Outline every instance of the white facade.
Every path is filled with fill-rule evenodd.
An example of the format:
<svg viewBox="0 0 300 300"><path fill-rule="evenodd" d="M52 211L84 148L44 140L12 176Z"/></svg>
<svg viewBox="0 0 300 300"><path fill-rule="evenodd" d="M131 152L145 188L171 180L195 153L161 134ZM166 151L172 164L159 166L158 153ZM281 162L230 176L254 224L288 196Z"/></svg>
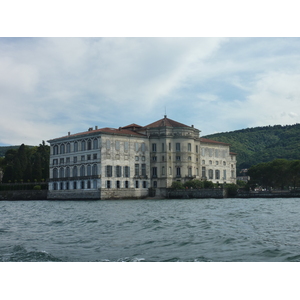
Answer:
<svg viewBox="0 0 300 300"><path fill-rule="evenodd" d="M216 183L235 182L235 155L229 153L229 145L199 138L200 131L192 126L188 126L169 119L165 118L144 127L134 124L117 129L108 128L98 129L91 128L85 132L54 139L49 141L51 149L50 156L50 162L49 199L86 199L135 198L147 197L149 187L156 189L159 196L161 190L171 186L173 181L185 182L195 178L201 180L207 179Z"/></svg>

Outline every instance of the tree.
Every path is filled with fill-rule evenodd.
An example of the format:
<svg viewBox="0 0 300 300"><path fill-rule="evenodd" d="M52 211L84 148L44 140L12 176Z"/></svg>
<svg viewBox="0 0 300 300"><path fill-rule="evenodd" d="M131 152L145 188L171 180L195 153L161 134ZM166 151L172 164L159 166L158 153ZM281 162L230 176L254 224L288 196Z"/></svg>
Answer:
<svg viewBox="0 0 300 300"><path fill-rule="evenodd" d="M171 188L176 190L179 189L184 189L184 187L182 183L178 181L174 181L171 186Z"/></svg>

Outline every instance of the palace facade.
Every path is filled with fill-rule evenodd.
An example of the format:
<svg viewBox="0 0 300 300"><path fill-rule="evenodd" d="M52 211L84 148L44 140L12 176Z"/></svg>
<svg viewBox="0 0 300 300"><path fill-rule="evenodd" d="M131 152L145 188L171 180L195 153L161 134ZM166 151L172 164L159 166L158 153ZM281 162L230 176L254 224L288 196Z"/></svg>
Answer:
<svg viewBox="0 0 300 300"><path fill-rule="evenodd" d="M154 191L156 195L164 197L166 193L166 188L170 187L173 181L185 182L194 179L211 181L215 183L236 183L236 154L230 152L229 144L206 139L200 137L200 131L193 126L188 126L165 117L146 126L134 124L117 128L91 128L87 131L49 140L51 149L50 156L50 173L48 199L102 199L125 198L143 198L149 196L149 190Z"/></svg>

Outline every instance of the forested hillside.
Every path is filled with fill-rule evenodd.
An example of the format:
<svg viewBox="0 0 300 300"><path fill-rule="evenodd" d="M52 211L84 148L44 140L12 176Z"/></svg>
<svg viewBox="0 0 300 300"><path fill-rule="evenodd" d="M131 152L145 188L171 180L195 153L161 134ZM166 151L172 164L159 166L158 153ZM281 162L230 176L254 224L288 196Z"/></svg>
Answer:
<svg viewBox="0 0 300 300"><path fill-rule="evenodd" d="M229 132L213 134L205 136L206 138L231 144L231 151L237 153L237 167L238 171L244 168L248 168L253 165L263 162L268 162L277 159L282 159L295 160L300 159L300 124L291 125L281 126L281 125L251 128Z"/></svg>

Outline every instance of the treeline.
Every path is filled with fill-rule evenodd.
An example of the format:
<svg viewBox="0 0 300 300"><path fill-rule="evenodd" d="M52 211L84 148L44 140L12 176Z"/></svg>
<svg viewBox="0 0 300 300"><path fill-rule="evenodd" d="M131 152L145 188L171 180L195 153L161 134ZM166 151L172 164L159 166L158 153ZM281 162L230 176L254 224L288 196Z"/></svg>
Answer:
<svg viewBox="0 0 300 300"><path fill-rule="evenodd" d="M49 167L50 147L43 142L39 146L31 147L27 146L23 144L17 149L10 149L6 152L4 157L0 158L0 166L4 173L2 181L4 183L37 182L46 181L49 177Z"/></svg>
<svg viewBox="0 0 300 300"><path fill-rule="evenodd" d="M286 189L291 188L295 189L300 187L300 160L275 159L273 161L265 163L260 163L256 165L251 167L248 171L248 175L250 176L250 180L248 184L252 189L258 186L268 189L272 188L277 189Z"/></svg>
<svg viewBox="0 0 300 300"><path fill-rule="evenodd" d="M293 125L281 126L282 125L248 128L246 129L209 135L204 137L211 139L231 144L231 151L237 153L237 168L238 174L241 169L249 168L260 163L269 162L275 159L282 159L295 160L300 158L300 124Z"/></svg>

